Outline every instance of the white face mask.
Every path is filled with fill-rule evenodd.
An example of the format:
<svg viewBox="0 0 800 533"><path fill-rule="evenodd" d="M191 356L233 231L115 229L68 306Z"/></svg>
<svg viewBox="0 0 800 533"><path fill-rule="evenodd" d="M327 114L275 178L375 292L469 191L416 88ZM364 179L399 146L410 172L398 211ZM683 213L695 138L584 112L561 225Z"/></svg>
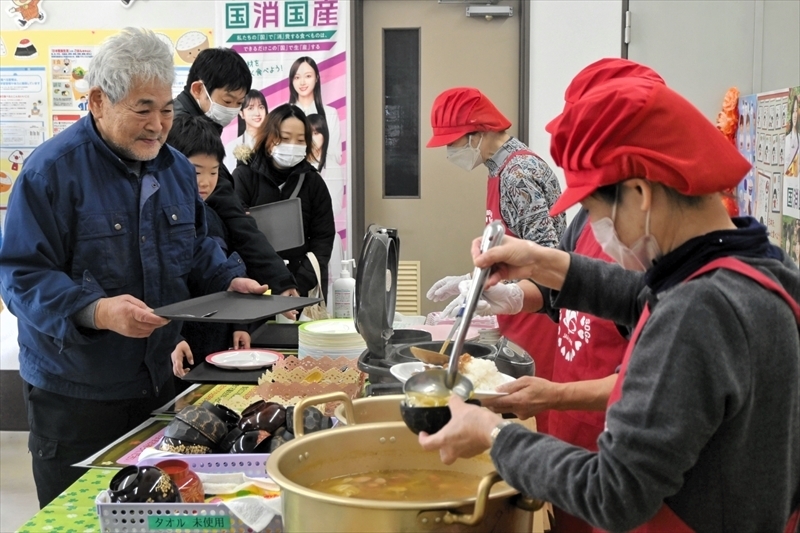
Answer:
<svg viewBox="0 0 800 533"><path fill-rule="evenodd" d="M468 136L467 143L464 147L447 147L447 157L450 162L467 171L471 171L483 162L480 151L480 147L483 139L483 133L481 136L476 147L471 147L471 141L472 135Z"/></svg>
<svg viewBox="0 0 800 533"><path fill-rule="evenodd" d="M271 156L274 162L278 167L287 168L293 167L306 159L306 146L302 145L285 143L282 143L274 146L271 152Z"/></svg>
<svg viewBox="0 0 800 533"><path fill-rule="evenodd" d="M647 211L645 234L640 238L629 248L622 243L619 239L614 226L617 203L616 199L612 209L612 218L605 217L591 224L595 237L604 252L624 268L635 271L645 271L651 267L656 259L662 255L656 239L650 232L650 210Z"/></svg>
<svg viewBox="0 0 800 533"><path fill-rule="evenodd" d="M240 107L231 108L218 104L212 100L204 84L203 87L210 103L210 109L204 114L209 118L218 124L224 127L228 125L233 119L237 117L240 111Z"/></svg>

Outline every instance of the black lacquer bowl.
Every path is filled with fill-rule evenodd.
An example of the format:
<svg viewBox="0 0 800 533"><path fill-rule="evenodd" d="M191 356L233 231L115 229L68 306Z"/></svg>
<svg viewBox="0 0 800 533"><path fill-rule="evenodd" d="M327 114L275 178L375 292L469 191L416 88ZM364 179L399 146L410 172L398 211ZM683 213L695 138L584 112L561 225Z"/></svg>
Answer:
<svg viewBox="0 0 800 533"><path fill-rule="evenodd" d="M119 471L112 479L110 483L110 498L113 503L164 503L183 502L178 488L167 473L154 466L128 466Z"/></svg>

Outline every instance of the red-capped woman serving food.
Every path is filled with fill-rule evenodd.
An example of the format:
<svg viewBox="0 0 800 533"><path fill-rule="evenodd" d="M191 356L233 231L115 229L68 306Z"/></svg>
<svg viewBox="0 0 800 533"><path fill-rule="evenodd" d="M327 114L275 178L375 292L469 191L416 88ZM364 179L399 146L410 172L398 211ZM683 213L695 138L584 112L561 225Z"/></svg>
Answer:
<svg viewBox="0 0 800 533"><path fill-rule="evenodd" d="M491 449L491 457L504 480L526 494L545 500L600 529L618 531L796 531L800 509L800 271L768 238L766 228L750 217L729 218L719 193L738 184L751 166L694 106L663 83L634 76L605 80L584 93L551 123L551 155L565 173L567 188L551 210L554 215L580 202L604 252L624 267L509 237L482 255L473 244L475 266L495 268L488 285L504 279L530 279L553 290L553 305L606 318L634 329L607 406L605 430L598 436L596 453L504 421L498 415L451 398L451 422L435 435L419 435L424 449L438 449L445 464ZM632 279L629 270L642 272Z"/></svg>

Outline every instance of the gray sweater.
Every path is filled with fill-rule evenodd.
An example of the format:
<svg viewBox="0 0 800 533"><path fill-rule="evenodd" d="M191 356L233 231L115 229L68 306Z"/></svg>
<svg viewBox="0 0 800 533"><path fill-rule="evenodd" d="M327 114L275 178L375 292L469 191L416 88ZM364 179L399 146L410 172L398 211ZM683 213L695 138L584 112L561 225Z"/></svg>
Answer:
<svg viewBox="0 0 800 533"><path fill-rule="evenodd" d="M613 531L629 530L649 520L664 502L687 524L697 531L781 532L800 495L800 341L797 323L786 302L753 281L734 272L718 270L661 293L631 357L620 400L608 408L606 429L599 438L596 454L513 424L501 430L491 454L498 471L509 484L532 496L544 499L596 526ZM580 310L633 327L651 293L641 278L633 278L615 265L571 254L571 265L561 293L553 292L554 306ZM790 260L742 259L777 280L795 300L800 300L800 273Z"/></svg>

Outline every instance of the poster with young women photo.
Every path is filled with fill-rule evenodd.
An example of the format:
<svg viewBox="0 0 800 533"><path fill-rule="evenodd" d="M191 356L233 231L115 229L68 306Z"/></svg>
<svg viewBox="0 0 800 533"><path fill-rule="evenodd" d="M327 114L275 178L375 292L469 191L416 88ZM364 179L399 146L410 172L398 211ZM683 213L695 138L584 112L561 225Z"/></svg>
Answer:
<svg viewBox="0 0 800 533"><path fill-rule="evenodd" d="M347 91L348 75L347 58L349 38L349 2L341 0L302 2L279 0L268 2L252 0L217 0L216 4L217 36L220 44L234 49L245 59L253 76L253 88L264 96L267 109L271 110L289 102L302 109L306 115L319 115L324 117L328 132L328 144L325 153L325 166L320 170L333 202L336 236L333 253L329 265L329 284L339 276L341 259L352 255L348 232L350 208L346 193L349 176L347 151L348 113ZM223 133L223 143L231 143L244 133L231 124Z"/></svg>
<svg viewBox="0 0 800 533"><path fill-rule="evenodd" d="M236 167L241 159L245 159L254 146L259 127L264 123L268 112L267 102L264 96L259 90L252 89L246 94L237 122L239 136L225 145L225 156L224 165L232 172Z"/></svg>

